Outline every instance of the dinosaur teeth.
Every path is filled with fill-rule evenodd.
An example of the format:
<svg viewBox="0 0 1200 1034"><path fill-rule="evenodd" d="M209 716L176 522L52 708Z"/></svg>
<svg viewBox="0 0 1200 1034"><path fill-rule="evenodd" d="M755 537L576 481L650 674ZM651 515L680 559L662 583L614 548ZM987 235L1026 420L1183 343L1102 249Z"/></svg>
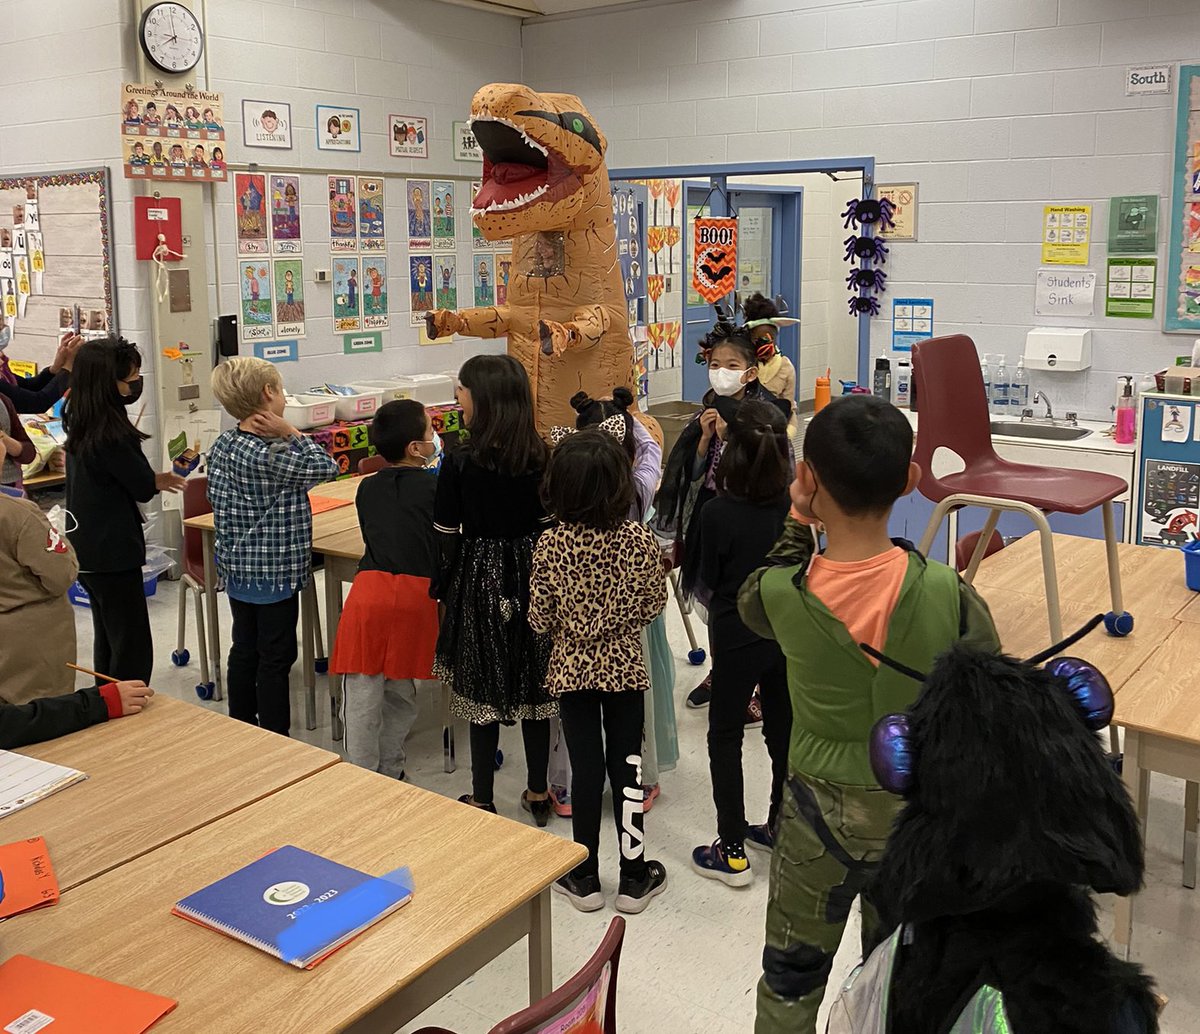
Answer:
<svg viewBox="0 0 1200 1034"><path fill-rule="evenodd" d="M535 201L548 191L548 185L542 184L534 191L520 194L513 198L494 202L481 209L472 208L471 213L473 217L477 215L492 212L512 210L523 207Z"/></svg>

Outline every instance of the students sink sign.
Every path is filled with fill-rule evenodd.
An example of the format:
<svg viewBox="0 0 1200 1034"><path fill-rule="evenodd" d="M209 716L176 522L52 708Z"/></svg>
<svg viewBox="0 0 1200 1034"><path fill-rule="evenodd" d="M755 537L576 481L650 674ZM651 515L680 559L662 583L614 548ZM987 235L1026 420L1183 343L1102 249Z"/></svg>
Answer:
<svg viewBox="0 0 1200 1034"><path fill-rule="evenodd" d="M692 283L695 290L706 302L714 303L735 290L737 277L737 250L738 224L736 218L720 218L698 217L693 222L693 250Z"/></svg>

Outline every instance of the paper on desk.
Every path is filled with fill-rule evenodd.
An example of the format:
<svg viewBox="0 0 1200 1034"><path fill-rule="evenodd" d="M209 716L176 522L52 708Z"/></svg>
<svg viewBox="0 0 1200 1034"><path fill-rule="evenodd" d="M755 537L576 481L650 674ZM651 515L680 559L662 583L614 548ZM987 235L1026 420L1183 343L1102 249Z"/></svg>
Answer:
<svg viewBox="0 0 1200 1034"><path fill-rule="evenodd" d="M13 813L87 778L83 772L0 749L0 818Z"/></svg>

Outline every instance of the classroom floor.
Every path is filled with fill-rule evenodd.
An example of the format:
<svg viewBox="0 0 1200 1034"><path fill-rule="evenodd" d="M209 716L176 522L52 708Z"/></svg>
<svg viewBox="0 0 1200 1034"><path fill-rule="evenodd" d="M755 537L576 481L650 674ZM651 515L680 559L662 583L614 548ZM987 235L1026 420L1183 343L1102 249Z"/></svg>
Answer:
<svg viewBox="0 0 1200 1034"><path fill-rule="evenodd" d="M696 875L690 868L691 848L716 836L705 743L707 712L687 710L683 700L706 671L687 664L687 642L674 602L668 609L668 627L677 665L676 698L681 757L676 770L662 774L662 793L646 821L648 855L662 860L668 868L668 889L641 916L629 916L618 993L620 1034L664 1033L745 1034L752 1029L767 890L767 864L752 856L757 878L750 887L735 890ZM1152 778L1146 889L1137 902L1134 957L1153 974L1170 1002L1163 1016L1163 1034L1200 1030L1200 986L1193 973L1200 948L1200 896L1181 887L1182 782L1157 775ZM519 943L404 1029L404 1034L431 1023L466 1034L484 1034L496 1021L526 1005L527 969L525 942ZM564 898L554 895L553 929L556 983L564 980L593 952L613 914L610 901L616 886L616 837L607 817L602 839L601 871L610 907L588 915L576 912ZM470 790L466 725L458 725L458 771L444 774L438 696L422 699L422 712L408 744L408 778L417 785L454 797ZM169 660L175 644L179 583L163 581L149 604L156 645L155 689L189 702L223 711L224 703L200 703L193 690L199 676L192 606L189 601L190 666L176 669ZM532 821L519 807L525 773L518 729L507 729L500 742L508 758L496 777L496 802L501 814L520 822ZM760 733L751 729L746 740L747 805L751 822L764 819L769 771ZM298 667L293 673L294 736L333 750L324 678L318 680L317 730L303 730L303 701ZM831 984L834 988L855 962L857 923L836 960ZM92 637L90 615L77 612L79 658L89 663ZM225 597L221 596L223 645L228 649L230 621ZM570 838L570 821L554 817L548 831ZM1100 901L1102 930L1111 926L1111 900Z"/></svg>

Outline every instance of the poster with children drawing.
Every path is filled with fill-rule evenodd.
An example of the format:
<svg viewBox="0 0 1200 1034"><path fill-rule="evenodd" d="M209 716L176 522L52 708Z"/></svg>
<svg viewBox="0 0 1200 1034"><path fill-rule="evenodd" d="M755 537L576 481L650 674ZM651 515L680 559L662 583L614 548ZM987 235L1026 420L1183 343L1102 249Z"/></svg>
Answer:
<svg viewBox="0 0 1200 1034"><path fill-rule="evenodd" d="M209 182L226 180L227 172L223 149L225 139L222 94L202 90L165 88L155 83L127 83L122 84L120 97L123 170L127 178L152 178Z"/></svg>
<svg viewBox="0 0 1200 1034"><path fill-rule="evenodd" d="M512 251L502 252L495 255L495 264L496 282L495 289L496 305L502 305L507 304L507 294L513 263Z"/></svg>
<svg viewBox="0 0 1200 1034"><path fill-rule="evenodd" d="M373 255L362 258L362 307L363 329L367 330L386 329L389 325L389 310L387 280L387 259L382 255Z"/></svg>
<svg viewBox="0 0 1200 1034"><path fill-rule="evenodd" d="M430 180L406 180L408 230L410 250L431 248L432 240L432 222L429 206Z"/></svg>
<svg viewBox="0 0 1200 1034"><path fill-rule="evenodd" d="M302 244L300 224L300 184L297 176L273 174L269 177L270 191L271 233L274 253L283 255L298 254L302 251Z"/></svg>
<svg viewBox="0 0 1200 1034"><path fill-rule="evenodd" d="M266 177L261 174L239 173L235 177L235 206L237 226L237 250L239 255L263 255L269 253L268 233L266 218Z"/></svg>
<svg viewBox="0 0 1200 1034"><path fill-rule="evenodd" d="M495 274L494 255L489 253L475 253L472 257L473 270L474 304L478 306L489 306L495 304L494 284L495 280Z"/></svg>
<svg viewBox="0 0 1200 1034"><path fill-rule="evenodd" d="M357 331L361 329L361 309L359 276L360 270L358 257L338 257L333 260L333 315L335 332Z"/></svg>
<svg viewBox="0 0 1200 1034"><path fill-rule="evenodd" d="M385 210L383 179L360 177L357 184L358 190L358 214L360 251L386 251L384 214Z"/></svg>
<svg viewBox="0 0 1200 1034"><path fill-rule="evenodd" d="M476 250L486 249L490 247L489 243L473 220L471 220L471 230L472 248ZM473 204L475 198L481 189L481 181L475 181L470 184L470 202Z"/></svg>
<svg viewBox="0 0 1200 1034"><path fill-rule="evenodd" d="M277 334L279 338L299 338L305 336L305 312L302 259L297 258L276 259L273 264Z"/></svg>
<svg viewBox="0 0 1200 1034"><path fill-rule="evenodd" d="M457 309L456 257L452 254L437 254L435 262L436 301L436 308L447 309Z"/></svg>
<svg viewBox="0 0 1200 1034"><path fill-rule="evenodd" d="M410 318L410 326L423 326L425 314L433 309L435 298L432 255L427 254L409 256Z"/></svg>
<svg viewBox="0 0 1200 1034"><path fill-rule="evenodd" d="M270 340L274 337L273 320L271 268L268 259L238 262L240 309L239 332L242 341L247 342Z"/></svg>
<svg viewBox="0 0 1200 1034"><path fill-rule="evenodd" d="M330 176L328 180L329 194L330 250L334 253L358 251L357 231L357 216L355 200L355 178L350 176Z"/></svg>
<svg viewBox="0 0 1200 1034"><path fill-rule="evenodd" d="M432 181L433 197L433 250L455 250L455 191L453 181Z"/></svg>

